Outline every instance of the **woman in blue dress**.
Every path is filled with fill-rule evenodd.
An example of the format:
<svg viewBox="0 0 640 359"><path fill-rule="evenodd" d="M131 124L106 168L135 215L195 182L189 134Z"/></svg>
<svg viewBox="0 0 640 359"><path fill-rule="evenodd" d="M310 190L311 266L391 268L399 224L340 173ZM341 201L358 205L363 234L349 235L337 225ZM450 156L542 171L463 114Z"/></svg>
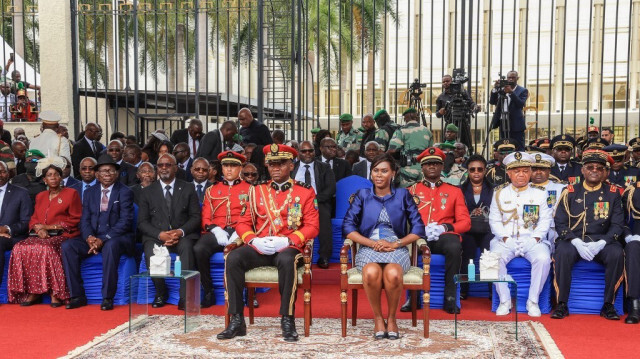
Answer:
<svg viewBox="0 0 640 359"><path fill-rule="evenodd" d="M410 268L409 252L406 246L425 236L425 228L411 194L404 188L393 188L392 183L397 171L397 166L393 158L388 154L382 154L373 159L371 166L371 179L374 188L360 189L352 196L351 205L344 218L343 225L343 235L360 245L355 257L356 267L362 271L363 285L374 314L374 339L386 338L393 339L399 338L396 314L403 284L403 276ZM387 296L388 314L386 325L381 308L381 292L384 287Z"/></svg>

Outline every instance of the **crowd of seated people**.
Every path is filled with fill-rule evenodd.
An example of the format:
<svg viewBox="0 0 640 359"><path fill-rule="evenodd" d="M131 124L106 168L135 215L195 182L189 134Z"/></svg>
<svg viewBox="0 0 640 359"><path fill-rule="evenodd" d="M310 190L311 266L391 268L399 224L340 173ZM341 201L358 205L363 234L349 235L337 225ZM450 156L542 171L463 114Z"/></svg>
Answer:
<svg viewBox="0 0 640 359"><path fill-rule="evenodd" d="M237 273L261 265L276 264L281 280L283 338L297 341L292 309L295 298L294 270L305 242L318 236L319 246L318 268L329 268L333 245L330 219L336 215L336 184L348 175L360 176L372 182L371 189L354 190L342 229L343 237L361 245L354 264L362 271L365 291L374 313L376 339L400 337L395 314L401 299L402 276L409 266L408 245L423 237L432 253L445 255L444 311L459 314L453 275L467 273L466 263L475 258L478 248L500 254L500 274L507 274L507 263L519 256L531 262L531 283L526 308L530 316L540 316L539 295L552 269L557 304L550 317L560 319L569 315L568 302L572 266L579 260L594 261L605 266L605 290L601 316L613 320L620 319L613 305L616 292L624 281L629 310L625 323L640 322L640 225L633 225L640 215L640 137L625 144L609 143L591 126L582 140L566 134L531 141L524 151L516 151L517 142L507 137L494 142L490 159L470 152L465 145L455 142L456 127L447 126L447 140L415 149L409 159L402 157L397 143L411 144L406 126L375 128L385 113L363 116L364 128L354 129L352 115L342 115L339 135L316 127L311 140L298 142L254 119L250 108L238 112L238 121L226 121L205 134L201 120L190 119L186 128L169 133L158 129L144 139L118 132L102 143L102 126L89 122L73 142L54 115L44 113L42 134L30 141L18 130L12 143L0 142L0 249L11 252L6 283L10 302L28 306L40 303L44 294L51 295L51 307L77 308L88 304L79 270L83 259L101 252L103 264L102 310L112 310L121 256L144 252L147 266L157 244L180 256L184 270L199 270L204 291L203 308L216 304L209 264L210 257L232 243L245 244L242 257L232 255L226 269L231 321L219 339L229 339L247 332L241 308L243 280ZM500 301L496 315L505 315L512 311L510 293L503 283L495 286ZM163 280L153 279L156 290L153 307L165 306L169 295ZM401 169L408 160L416 171L414 182L398 181ZM388 298L389 314L383 318L380 298L383 288ZM462 285L460 299L467 299L469 287ZM184 309L184 293L181 289L178 309ZM410 310L411 303L405 302L401 310ZM135 205L138 209L137 222L132 212Z"/></svg>

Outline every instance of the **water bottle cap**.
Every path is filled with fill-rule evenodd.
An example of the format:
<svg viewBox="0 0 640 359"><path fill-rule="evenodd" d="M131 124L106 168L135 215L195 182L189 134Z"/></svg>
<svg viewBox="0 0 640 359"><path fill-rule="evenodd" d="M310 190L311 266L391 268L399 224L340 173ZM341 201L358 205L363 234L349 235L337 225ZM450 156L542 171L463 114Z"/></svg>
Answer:
<svg viewBox="0 0 640 359"><path fill-rule="evenodd" d="M474 264L473 259L470 259L470 264Z"/></svg>
<svg viewBox="0 0 640 359"><path fill-rule="evenodd" d="M176 261L180 261L180 257L178 256L176 256Z"/></svg>

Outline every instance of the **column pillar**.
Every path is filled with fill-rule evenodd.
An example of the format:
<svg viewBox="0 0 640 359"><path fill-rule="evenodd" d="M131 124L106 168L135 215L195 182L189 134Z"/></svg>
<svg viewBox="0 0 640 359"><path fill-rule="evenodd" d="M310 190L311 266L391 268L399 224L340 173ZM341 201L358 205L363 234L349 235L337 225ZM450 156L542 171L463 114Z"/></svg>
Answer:
<svg viewBox="0 0 640 359"><path fill-rule="evenodd" d="M599 109L600 97L601 95L599 85L602 77L601 68L602 45L603 10L604 0L595 0L594 4L592 33L591 54L591 66L590 83L592 84L591 89L591 99L590 103L593 111L602 111Z"/></svg>
<svg viewBox="0 0 640 359"><path fill-rule="evenodd" d="M554 101L553 102L555 112L559 112L562 107L562 89L564 85L563 55L565 43L563 34L565 30L564 16L566 7L565 0L557 0L556 5L555 36L554 46L553 83L556 84L552 89Z"/></svg>

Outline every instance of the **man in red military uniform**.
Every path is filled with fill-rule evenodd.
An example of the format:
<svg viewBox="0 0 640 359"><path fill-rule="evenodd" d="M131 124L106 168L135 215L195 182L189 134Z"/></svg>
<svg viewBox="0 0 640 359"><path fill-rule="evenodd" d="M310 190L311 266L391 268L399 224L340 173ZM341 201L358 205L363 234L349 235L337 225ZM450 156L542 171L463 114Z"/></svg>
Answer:
<svg viewBox="0 0 640 359"><path fill-rule="evenodd" d="M428 245L433 254L445 254L445 287L444 294L445 298L443 310L451 314L461 311L456 303L456 287L453 276L460 272L462 250L460 234L468 231L471 226L471 220L465 202L463 193L458 187L442 182L440 176L443 166L445 155L440 149L431 147L422 152L416 159L420 162L424 177L422 181L415 184L408 189L413 196L425 225ZM404 311L410 311L410 301L406 302L400 310Z"/></svg>
<svg viewBox="0 0 640 359"><path fill-rule="evenodd" d="M319 219L314 191L311 186L291 180L290 174L294 167L293 160L297 155L297 151L289 146L273 144L263 149L268 170L272 179L250 188L249 195L249 207L240 217L236 230L245 245L230 252L226 259L225 275L229 306L228 311L231 317L228 327L216 337L220 339L229 339L246 334L246 326L243 316L243 306L242 295L246 271L262 266L277 266L281 299L280 309L282 333L285 341L298 341L298 335L295 328L294 313L294 305L296 297L297 276L296 268L302 258L301 251L306 241L317 236L319 232Z"/></svg>
<svg viewBox="0 0 640 359"><path fill-rule="evenodd" d="M194 251L197 267L201 275L201 281L205 294L204 298L201 303L201 307L206 308L216 304L210 270L210 258L214 253L223 251L225 246L238 238L235 228L241 215L245 213L249 208L248 204L250 184L240 179L240 172L246 159L243 155L230 151L226 151L219 154L217 158L221 162L223 179L206 189L202 209L202 235L194 247Z"/></svg>

